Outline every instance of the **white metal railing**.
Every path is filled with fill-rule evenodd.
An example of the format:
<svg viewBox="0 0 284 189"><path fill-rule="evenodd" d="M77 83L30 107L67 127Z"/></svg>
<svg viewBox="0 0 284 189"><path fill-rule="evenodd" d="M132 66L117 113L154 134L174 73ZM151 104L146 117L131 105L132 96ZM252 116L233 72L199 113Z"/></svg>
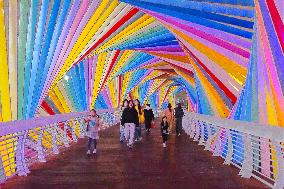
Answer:
<svg viewBox="0 0 284 189"><path fill-rule="evenodd" d="M255 123L225 119L188 112L186 112L183 121L183 128L188 135L195 141L198 141L199 145L204 145L206 150L212 151L213 155L223 157L225 165L234 165L240 169L239 175L245 178L249 178L252 176L272 188L279 189L284 189L284 128L273 126L263 125Z"/></svg>
<svg viewBox="0 0 284 189"><path fill-rule="evenodd" d="M0 184L10 177L16 175L23 176L28 174L30 165L36 162L46 162L46 157L52 154L59 154L60 148L69 147L71 142L77 142L78 138L83 138L86 133L86 127L84 119L90 113L85 112L62 114L51 116L34 118L29 120L21 120L10 122L0 122ZM111 110L98 110L97 112L100 116L103 123L100 129L104 129L108 127L116 124L119 122L118 113L115 109Z"/></svg>

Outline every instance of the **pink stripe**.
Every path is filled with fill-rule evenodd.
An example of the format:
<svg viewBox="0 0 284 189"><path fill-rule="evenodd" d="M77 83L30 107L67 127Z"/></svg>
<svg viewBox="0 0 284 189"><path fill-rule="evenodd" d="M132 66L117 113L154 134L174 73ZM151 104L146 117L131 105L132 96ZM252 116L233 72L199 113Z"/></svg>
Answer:
<svg viewBox="0 0 284 189"><path fill-rule="evenodd" d="M169 22L175 26L178 27L177 29L181 28L186 31L191 33L204 39L213 43L229 50L244 57L245 58L249 58L250 54L250 52L242 49L227 42L226 41L216 37L215 36L196 29L185 24L177 22L176 20L169 18L166 19L162 17L161 19L167 23Z"/></svg>
<svg viewBox="0 0 284 189"><path fill-rule="evenodd" d="M259 32L256 33L257 37L257 52L258 52L257 56L257 60L258 78L258 92L259 116L259 122L265 124L268 122L267 115L266 100L263 99L266 99L265 90L265 83L264 78L266 74L267 77L267 70L264 64L265 57L263 57L263 50L260 45L261 41L260 37Z"/></svg>
<svg viewBox="0 0 284 189"><path fill-rule="evenodd" d="M88 111L90 107L89 100L90 96L89 95L89 76L88 78L89 74L89 62L90 60L88 59L83 62L84 70L85 85L86 97L87 109Z"/></svg>
<svg viewBox="0 0 284 189"><path fill-rule="evenodd" d="M256 0L255 6L256 4L256 9L257 19L259 24L259 28L260 36L262 40L261 41L262 48L264 49L265 60L267 69L268 70L270 74L269 75L273 84L272 85L271 87L273 88L277 97L278 102L280 107L284 107L284 100L282 91L277 72L272 55L272 54L269 43L268 37L266 33L262 18L261 13L258 2Z"/></svg>
<svg viewBox="0 0 284 189"><path fill-rule="evenodd" d="M233 52L225 48L220 47L219 45L226 44L230 44L228 43L223 41L214 37L214 36L210 35L206 36L204 33L204 31L202 35L193 35L194 33L196 34L201 33L200 31L193 29L191 30L195 30L194 32L190 31L191 29L187 26L178 23L172 19L167 19L167 23L173 23L174 25L173 27L180 31L182 30L183 33L198 41L213 49L219 53L220 53L237 63L245 67L247 67L248 60L247 57L240 56L239 54L231 53ZM197 36L201 36L205 37L205 35L207 39L200 37ZM212 43L213 40L214 42L214 38L216 43ZM249 53L246 55L249 56ZM175 26L179 25L178 26L178 27Z"/></svg>

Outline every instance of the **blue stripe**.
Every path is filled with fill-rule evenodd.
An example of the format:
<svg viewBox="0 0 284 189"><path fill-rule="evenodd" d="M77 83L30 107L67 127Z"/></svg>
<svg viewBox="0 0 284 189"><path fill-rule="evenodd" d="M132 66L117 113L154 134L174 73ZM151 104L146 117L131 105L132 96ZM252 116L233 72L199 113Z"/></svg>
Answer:
<svg viewBox="0 0 284 189"><path fill-rule="evenodd" d="M156 7L155 4L151 6L152 5L148 3L134 2L130 0L123 0L124 2L137 6L156 12L160 13L174 17L189 21L194 23L199 24L216 29L224 31L230 33L240 36L250 39L251 39L252 35L252 32L247 31L237 28L233 27L220 23L210 20L195 16L191 15L189 15L186 13L182 11L177 11L168 9L164 9L159 7Z"/></svg>
<svg viewBox="0 0 284 189"><path fill-rule="evenodd" d="M33 0L31 4L29 20L27 37L26 50L26 59L24 81L24 86L23 105L23 113L22 117L25 119L27 118L26 113L27 113L27 109L26 107L28 100L28 89L30 78L31 73L32 57L34 42L35 35L34 35L36 27L37 13L38 9L38 0Z"/></svg>
<svg viewBox="0 0 284 189"><path fill-rule="evenodd" d="M36 75L38 68L39 59L41 51L42 43L44 34L44 30L47 16L48 10L49 5L48 0L44 0L42 3L41 8L39 19L37 25L37 29L34 47L33 54L32 64L31 69L31 76L29 86L28 100L26 108L27 108L26 112L27 112L26 116L27 118L31 118L32 116L30 111L31 109L33 96L33 92L35 84Z"/></svg>

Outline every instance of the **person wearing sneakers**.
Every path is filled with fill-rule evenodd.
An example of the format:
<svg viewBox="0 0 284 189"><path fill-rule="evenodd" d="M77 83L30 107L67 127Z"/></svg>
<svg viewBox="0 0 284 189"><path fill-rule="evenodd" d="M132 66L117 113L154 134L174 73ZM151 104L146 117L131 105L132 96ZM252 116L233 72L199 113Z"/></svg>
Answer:
<svg viewBox="0 0 284 189"><path fill-rule="evenodd" d="M93 144L93 154L96 154L97 150L96 151L97 141L99 138L99 134L98 132L101 125L99 116L97 115L95 110L93 108L90 112L90 116L86 119L87 127L87 135L89 139L88 138L87 153L88 155L91 154L92 146Z"/></svg>
<svg viewBox="0 0 284 189"><path fill-rule="evenodd" d="M165 116L163 116L161 124L161 133L163 141L163 147L166 148L166 144L169 132L168 134L168 131L169 125L167 119L167 117Z"/></svg>
<svg viewBox="0 0 284 189"><path fill-rule="evenodd" d="M135 127L139 125L139 122L138 113L134 107L133 101L131 100L130 100L128 105L124 110L122 114L121 124L124 125L125 131L124 133L126 141L128 140L128 142L127 146L132 149L134 137L135 131Z"/></svg>

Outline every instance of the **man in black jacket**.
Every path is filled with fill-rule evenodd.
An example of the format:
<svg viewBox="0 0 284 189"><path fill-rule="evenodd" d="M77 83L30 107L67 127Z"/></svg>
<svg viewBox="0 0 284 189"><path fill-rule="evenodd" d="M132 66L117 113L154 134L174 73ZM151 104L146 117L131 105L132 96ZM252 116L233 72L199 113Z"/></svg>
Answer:
<svg viewBox="0 0 284 189"><path fill-rule="evenodd" d="M175 112L176 124L176 132L177 136L180 136L182 131L182 118L184 115L183 108L182 110L181 103L178 103L178 107L175 108Z"/></svg>
<svg viewBox="0 0 284 189"><path fill-rule="evenodd" d="M125 108L122 114L122 117L121 124L124 125L125 129L124 131L126 140L129 140L128 144L126 145L130 148L132 148L134 139L135 127L135 126L139 125L139 122L138 113L134 107L133 101L131 99L129 102L129 107Z"/></svg>

